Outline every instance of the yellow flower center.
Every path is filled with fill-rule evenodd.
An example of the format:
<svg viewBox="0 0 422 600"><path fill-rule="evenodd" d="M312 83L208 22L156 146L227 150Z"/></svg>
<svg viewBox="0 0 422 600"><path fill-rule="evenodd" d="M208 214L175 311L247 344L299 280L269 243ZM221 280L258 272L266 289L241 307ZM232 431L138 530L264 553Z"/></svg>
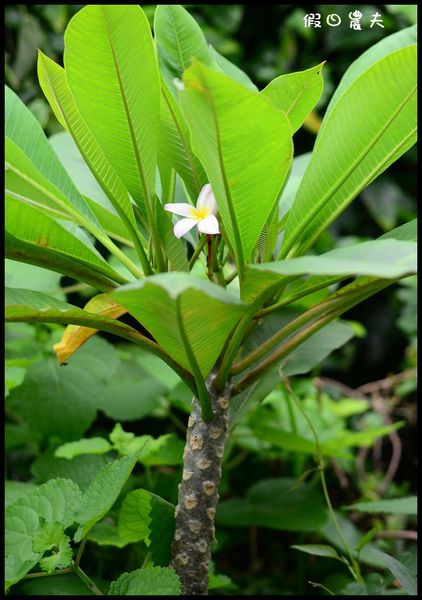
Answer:
<svg viewBox="0 0 422 600"><path fill-rule="evenodd" d="M197 208L192 209L192 218L196 218L201 220L206 218L210 213L210 209L209 209L205 207L201 207L203 208L195 209Z"/></svg>

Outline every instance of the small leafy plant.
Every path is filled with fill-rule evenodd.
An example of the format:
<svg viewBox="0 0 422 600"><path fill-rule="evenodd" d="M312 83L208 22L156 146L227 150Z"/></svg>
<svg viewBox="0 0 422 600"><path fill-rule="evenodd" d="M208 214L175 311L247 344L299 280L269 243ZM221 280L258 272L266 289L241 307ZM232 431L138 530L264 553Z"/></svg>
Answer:
<svg viewBox="0 0 422 600"><path fill-rule="evenodd" d="M9 258L55 271L93 287L100 292L81 308L36 291L9 288L6 293L6 320L67 324L63 337L54 347L61 365L99 330L130 341L166 362L188 386L193 396L183 456L183 471L174 518L172 556L153 558L153 566L123 574L110 588L110 595L155 594L154 581L159 582L161 593L206 594L222 463L228 434L253 401L265 397L275 382L288 377L308 371L306 348L318 346L317 362L353 335L353 327L338 317L365 299L416 271L416 221L409 222L375 240L336 249L321 255L309 254L321 234L365 187L416 142L416 28L403 29L370 48L347 70L328 107L310 161L293 155L293 137L321 96L323 63L300 73L279 76L260 92L247 75L208 46L198 25L181 6L165 5L156 8L153 39L145 14L138 5L86 5L72 19L65 33L64 69L40 52L38 64L39 83L58 121L68 133L64 147L55 151L32 114L12 91L6 87L6 253ZM74 569L95 593L101 593L78 565L89 531L108 513L135 465L161 449L152 439L134 438L117 428L106 438L93 438L60 446L57 456L69 458L85 451L102 454L114 449L123 456L106 464L83 495L73 481L55 478L12 502L6 519L11 533L7 567L8 587L21 580L38 562L45 572ZM84 194L85 165L71 179L66 161L75 146L98 184L94 195ZM161 498L145 493L127 499L127 503L152 502L162 521L173 511ZM363 583L354 554L344 558L358 583ZM76 525L73 541L81 545L74 562L66 529ZM322 451L317 438L307 443L315 452L322 472ZM26 529L18 534L14 523L23 518ZM117 319L128 313L132 324ZM307 302L306 310L298 308L298 301ZM173 223L171 213L184 217Z"/></svg>

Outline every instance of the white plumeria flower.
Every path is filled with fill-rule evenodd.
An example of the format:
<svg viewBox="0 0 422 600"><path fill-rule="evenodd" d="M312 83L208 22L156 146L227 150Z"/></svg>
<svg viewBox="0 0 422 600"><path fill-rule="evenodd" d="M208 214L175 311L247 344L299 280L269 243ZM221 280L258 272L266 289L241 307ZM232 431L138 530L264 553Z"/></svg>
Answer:
<svg viewBox="0 0 422 600"><path fill-rule="evenodd" d="M184 235L197 224L199 232L207 234L220 234L219 225L216 216L217 210L217 204L210 184L205 184L198 197L196 208L187 203L168 203L164 205L164 209L177 215L185 217L176 223L173 230L175 235L178 239Z"/></svg>

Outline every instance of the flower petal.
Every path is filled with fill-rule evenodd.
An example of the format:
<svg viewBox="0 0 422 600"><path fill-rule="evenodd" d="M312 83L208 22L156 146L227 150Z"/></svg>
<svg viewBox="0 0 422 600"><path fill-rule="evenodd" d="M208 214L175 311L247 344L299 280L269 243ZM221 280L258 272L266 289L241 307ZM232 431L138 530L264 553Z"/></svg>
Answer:
<svg viewBox="0 0 422 600"><path fill-rule="evenodd" d="M184 235L197 224L199 220L197 219L188 218L184 218L179 221L175 224L173 229L174 233L174 234L178 239Z"/></svg>
<svg viewBox="0 0 422 600"><path fill-rule="evenodd" d="M220 234L219 228L219 224L217 218L213 215L209 215L203 219L199 221L198 225L198 229L201 233L212 234Z"/></svg>
<svg viewBox="0 0 422 600"><path fill-rule="evenodd" d="M192 217L194 213L192 212L195 210L193 206L187 203L168 203L164 205L164 209L169 212L173 213L180 216L188 217Z"/></svg>
<svg viewBox="0 0 422 600"><path fill-rule="evenodd" d="M218 209L215 197L210 184L204 185L198 197L197 204L197 209L199 210L204 208L208 209L211 214L215 215Z"/></svg>

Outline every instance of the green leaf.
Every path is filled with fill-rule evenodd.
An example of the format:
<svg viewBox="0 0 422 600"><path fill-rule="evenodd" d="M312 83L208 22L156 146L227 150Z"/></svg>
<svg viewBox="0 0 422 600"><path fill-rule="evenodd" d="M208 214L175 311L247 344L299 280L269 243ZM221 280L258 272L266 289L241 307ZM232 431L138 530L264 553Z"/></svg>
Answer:
<svg viewBox="0 0 422 600"><path fill-rule="evenodd" d="M161 405L160 397L167 389L162 383L152 378L143 376L129 377L120 378L118 373L109 384L104 399L104 403L102 409L106 415L115 420L128 421L140 420L150 414Z"/></svg>
<svg viewBox="0 0 422 600"><path fill-rule="evenodd" d="M31 465L31 472L36 479L37 483L43 483L48 481L49 479L59 477L69 479L75 482L82 491L86 490L103 466L107 463L107 459L101 455L81 455L71 460L58 458L54 457L54 450L50 448L40 455Z"/></svg>
<svg viewBox="0 0 422 600"><path fill-rule="evenodd" d="M209 45L209 50L212 57L222 71L232 79L243 85L252 91L256 92L259 90L246 73L242 71L239 67L230 61L224 56L217 51L212 45Z"/></svg>
<svg viewBox="0 0 422 600"><path fill-rule="evenodd" d="M323 91L323 85L322 70L324 63L320 63L319 65L303 71L280 76L271 81L262 91L261 93L270 99L276 108L285 112L290 121L293 133L295 133L302 125L308 115L317 103Z"/></svg>
<svg viewBox="0 0 422 600"><path fill-rule="evenodd" d="M61 116L65 123L65 127L72 135L82 155L118 214L126 226L130 236L135 239L137 238L135 217L133 211L133 207L126 188L112 166L89 128L81 117L68 85L64 69L39 51L38 66L38 74L41 86L50 104L58 117Z"/></svg>
<svg viewBox="0 0 422 600"><path fill-rule="evenodd" d="M154 19L154 30L160 67L168 87L175 93L174 78L180 78L185 70L190 66L192 58L195 58L208 67L220 70L210 53L206 40L201 29L195 20L186 9L179 5L159 5L156 9Z"/></svg>
<svg viewBox="0 0 422 600"><path fill-rule="evenodd" d="M67 568L71 563L73 554L70 545L70 538L64 534L64 529L58 522L51 522L42 526L34 537L33 542L33 548L35 552L44 554L47 551L54 550L50 555L40 559L39 563L43 571L49 573L53 573L56 569Z"/></svg>
<svg viewBox="0 0 422 600"><path fill-rule="evenodd" d="M73 458L82 454L104 454L110 450L111 450L111 446L108 441L103 438L97 437L92 438L85 438L78 441L66 443L57 448L54 454L57 458L73 459Z"/></svg>
<svg viewBox="0 0 422 600"><path fill-rule="evenodd" d="M336 550L332 547L327 545L319 544L307 544L305 545L294 545L290 546L291 548L316 556L340 559L340 558Z"/></svg>
<svg viewBox="0 0 422 600"><path fill-rule="evenodd" d="M309 163L312 153L310 152L301 155L295 156L292 162L291 169L279 200L279 220L284 219L290 209L305 171Z"/></svg>
<svg viewBox="0 0 422 600"><path fill-rule="evenodd" d="M60 254L71 261L112 280L117 281L121 283L127 281L111 268L91 243L82 230L71 222L59 221L49 216L43 211L19 200L6 193L6 230L13 236L23 242L50 250L56 254Z"/></svg>
<svg viewBox="0 0 422 600"><path fill-rule="evenodd" d="M156 221L161 243L168 257L171 269L174 271L189 271L189 267L184 244L182 240L176 238L173 232L173 224L171 218L162 206L157 197L155 197Z"/></svg>
<svg viewBox="0 0 422 600"><path fill-rule="evenodd" d="M147 567L149 568L140 569L127 573L123 573L116 581L112 582L110 586L109 595L137 595L141 596L156 595L162 595L177 596L181 594L181 590L179 578L174 570L170 568L154 567Z"/></svg>
<svg viewBox="0 0 422 600"><path fill-rule="evenodd" d="M5 133L27 158L28 162L32 163L34 170L38 172L43 179L49 181L51 185L66 202L70 206L96 227L99 227L99 223L89 207L80 194L52 149L40 125L36 119L15 93L6 86L5 95Z"/></svg>
<svg viewBox="0 0 422 600"><path fill-rule="evenodd" d="M321 289L339 281L341 277L321 276L309 276L306 280L298 279L287 285L281 296L286 303L295 299L309 294L316 290ZM417 237L417 219L396 228L379 237L378 240L383 240L416 241ZM344 288L342 293L355 289L358 286L372 282L375 288L383 280L361 276ZM250 289L249 294L257 293L252 284L245 287L245 292ZM256 289L260 290L261 281ZM251 278L248 283L252 283Z"/></svg>
<svg viewBox="0 0 422 600"><path fill-rule="evenodd" d="M29 491L18 499L6 509L5 516L6 532L5 536L6 562L6 586L8 587L21 579L38 561L43 554L32 550L32 542L41 527L44 523L59 523L64 529L74 522L74 514L80 504L82 496L78 487L74 482L64 479L53 479L46 483Z"/></svg>
<svg viewBox="0 0 422 600"><path fill-rule="evenodd" d="M260 526L278 530L297 531L305 531L314 530L322 526L326 520L326 514L324 502L320 492L307 483L298 483L295 479L284 478L263 480L255 484L249 489L246 498L234 498L221 502L217 510L217 522L229 526Z"/></svg>
<svg viewBox="0 0 422 600"><path fill-rule="evenodd" d="M72 596L87 596L96 595L92 591L88 589L85 583L81 580L79 576L73 573L66 574L54 575L47 577L32 578L26 579L19 584L19 594L38 597L51 596L55 597L63 595ZM49 5L54 7L58 5Z"/></svg>
<svg viewBox="0 0 422 600"><path fill-rule="evenodd" d="M328 356L335 350L343 346L355 335L353 328L349 323L339 320L335 320L318 331L290 353L283 362L281 366L281 371L285 376L290 377L294 375L307 373L322 362Z"/></svg>
<svg viewBox="0 0 422 600"><path fill-rule="evenodd" d="M362 74L374 64L390 53L413 44L417 43L417 34L416 25L402 29L382 39L377 43L373 45L357 58L350 66L342 78L331 99L326 111L325 116L326 117L333 109L337 102L350 85ZM324 119L321 129L325 127L325 119Z"/></svg>
<svg viewBox="0 0 422 600"><path fill-rule="evenodd" d="M113 288L116 284L108 278L95 271L88 268L59 253L46 248L22 241L5 231L5 255L12 260L26 263L47 269L71 277L88 284L97 289L105 292Z"/></svg>
<svg viewBox="0 0 422 600"><path fill-rule="evenodd" d="M52 134L49 139L49 143L59 158L75 185L91 208L100 223L108 235L128 245L133 245L129 238L127 229L108 198L93 175L70 134L66 131Z"/></svg>
<svg viewBox="0 0 422 600"><path fill-rule="evenodd" d="M356 527L352 521L336 511L335 513L336 519L347 542L350 548L355 548L358 546L362 536L362 532ZM332 545L339 549L340 554L347 556L348 552L340 538L337 530L330 515L327 514L327 519L324 525L320 528L319 533ZM378 568L383 567L383 563L375 555L372 551L375 547L373 543L370 542L362 549L359 555L359 562L363 564Z"/></svg>
<svg viewBox="0 0 422 600"><path fill-rule="evenodd" d="M362 512L373 513L402 514L416 516L417 514L417 496L409 496L407 497L385 500L359 502L346 506L345 508L350 510Z"/></svg>
<svg viewBox="0 0 422 600"><path fill-rule="evenodd" d="M253 92L224 75L195 62L184 74L184 90L179 93L185 118L191 130L193 150L202 162L214 192L225 233L232 246L241 272L243 263L247 261L278 198L292 158L291 128L287 117L275 108L268 99ZM251 148L258 149L251 158Z"/></svg>
<svg viewBox="0 0 422 600"><path fill-rule="evenodd" d="M81 116L102 150L144 215L152 215L152 199L155 188L156 160L159 130L159 78L150 26L141 8L136 5L90 5L81 9L70 22L65 33L64 64L68 83Z"/></svg>
<svg viewBox="0 0 422 600"><path fill-rule="evenodd" d="M276 283L286 283L288 279L299 275L340 276L344 278L354 275L364 275L386 279L394 279L415 273L417 269L416 262L416 243L409 241L401 241L394 239L378 239L351 246L341 247L317 256L306 256L267 263L251 265L247 267L243 293L243 298L249 301L263 290Z"/></svg>
<svg viewBox="0 0 422 600"><path fill-rule="evenodd" d="M281 251L283 257L302 254L310 247L324 229L338 216L357 194L414 144L416 139L416 50L414 44L388 54L359 75L339 98L333 110L328 114L325 124L319 133L309 166L303 178L287 220ZM399 71L400 75L399 83L396 76ZM385 89L391 90L386 96Z"/></svg>
<svg viewBox="0 0 422 600"><path fill-rule="evenodd" d="M74 306L41 293L28 290L6 288L5 302L6 306L5 312L7 321L15 322L20 321L69 324L71 323L109 332L124 338L135 341L139 338L139 334L136 330L125 324L114 319L93 314ZM138 340L141 344L143 340Z"/></svg>
<svg viewBox="0 0 422 600"><path fill-rule="evenodd" d="M371 550L382 562L384 566L388 569L406 590L409 595L417 595L417 581L416 576L409 568L393 557L375 548Z"/></svg>
<svg viewBox="0 0 422 600"><path fill-rule="evenodd" d="M350 457L350 453L346 452L346 449L354 447L370 447L377 439L390 433L405 424L402 422L393 425L369 428L364 431L354 432L343 429L337 429L330 435L328 434L324 436L324 440L320 442L320 449L323 455L327 456ZM315 442L310 433L306 436L281 429L279 426L269 423L259 423L253 430L256 437L261 440L268 442L276 446L296 452L307 454L315 454L316 450Z"/></svg>
<svg viewBox="0 0 422 600"><path fill-rule="evenodd" d="M159 155L161 161L165 164L167 169L174 168L177 173L183 181L191 200L196 203L196 200L203 186L207 181L203 167L193 152L191 146L189 129L184 118L180 108L171 93L165 82L163 80L161 91ZM160 8L161 7L157 7L157 12Z"/></svg>
<svg viewBox="0 0 422 600"><path fill-rule="evenodd" d="M19 498L35 487L33 483L11 480L5 480L5 508L12 504Z"/></svg>
<svg viewBox="0 0 422 600"><path fill-rule="evenodd" d="M61 369L53 358L35 364L29 367L22 385L12 390L9 397L11 403L23 414L25 419L32 428L45 435L58 437L63 440L70 440L81 436L90 427L96 416L96 410L101 404L101 389L97 378L82 368L65 367Z"/></svg>
<svg viewBox="0 0 422 600"><path fill-rule="evenodd" d="M130 475L138 459L138 453L130 457L126 456L112 462L104 466L83 495L81 504L79 509L75 515L75 520L81 525L75 534L74 539L77 543L85 536L95 523L101 520L113 505Z"/></svg>
<svg viewBox="0 0 422 600"><path fill-rule="evenodd" d="M238 299L215 284L184 273L166 273L151 276L135 283L120 287L110 296L129 311L153 336L169 355L181 365L192 372L192 367L184 345L177 315L179 306L185 332L195 358L204 377L208 375L215 363L230 332L246 308Z"/></svg>
<svg viewBox="0 0 422 600"><path fill-rule="evenodd" d="M111 546L121 548L127 546L129 542L121 538L118 532L117 526L113 519L108 515L105 519L95 524L87 535L87 539L94 542L100 546Z"/></svg>
<svg viewBox="0 0 422 600"><path fill-rule="evenodd" d="M151 439L147 445L143 454L139 460L142 464L150 466L171 465L178 465L183 463L183 457L184 441L179 438L176 434L166 434L160 436L156 439Z"/></svg>
<svg viewBox="0 0 422 600"><path fill-rule="evenodd" d="M10 363L6 358L5 365L5 398L9 395L10 390L14 388L19 386L23 381L25 376L26 371L26 367L22 367L10 365Z"/></svg>
<svg viewBox="0 0 422 600"><path fill-rule="evenodd" d="M145 541L149 549L154 564L164 566L169 564L171 556L171 545L174 533L175 524L174 517L174 506L160 497L146 490L141 489L128 493L122 505L119 516L118 530L121 538L130 542Z"/></svg>
<svg viewBox="0 0 422 600"><path fill-rule="evenodd" d="M66 296L60 289L60 285L61 275L52 271L23 263L19 263L6 259L5 262L5 283L7 287L31 289L35 291L39 291L53 296L61 300L65 300Z"/></svg>

